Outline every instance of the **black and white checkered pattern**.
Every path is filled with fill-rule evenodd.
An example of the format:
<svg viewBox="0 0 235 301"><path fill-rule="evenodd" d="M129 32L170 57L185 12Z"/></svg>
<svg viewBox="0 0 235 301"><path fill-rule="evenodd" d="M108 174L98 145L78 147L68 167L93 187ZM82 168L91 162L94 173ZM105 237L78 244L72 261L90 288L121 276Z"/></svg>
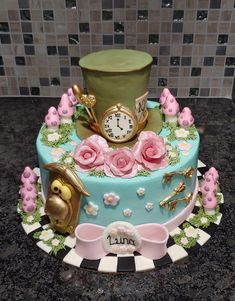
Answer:
<svg viewBox="0 0 235 301"><path fill-rule="evenodd" d="M167 254L162 258L158 260L152 260L147 258L136 252L131 255L124 255L108 254L103 258L95 260L90 260L80 257L75 251L76 238L72 238L69 236L65 235L65 248L59 251L56 256L58 258L64 262L78 267L101 272L134 272L151 270L164 265L180 260L197 251L199 247L205 244L211 237L220 223L222 217L223 205L223 194L221 193L222 198L220 206L220 211L221 213L215 223L211 223L206 229L198 228L199 234L199 238L195 246L189 249L185 249L175 243L172 237L182 229L182 224L171 232L167 244ZM32 225L27 225L22 223L25 232L36 242L37 246L47 253L50 254L51 248L47 246L41 241L33 238L33 234L47 228L50 222L48 217L42 211L41 221ZM200 161L198 161L198 168L197 175L199 180L201 180L203 174L209 169ZM189 219L199 211L200 203L197 201L193 210L188 219Z"/></svg>

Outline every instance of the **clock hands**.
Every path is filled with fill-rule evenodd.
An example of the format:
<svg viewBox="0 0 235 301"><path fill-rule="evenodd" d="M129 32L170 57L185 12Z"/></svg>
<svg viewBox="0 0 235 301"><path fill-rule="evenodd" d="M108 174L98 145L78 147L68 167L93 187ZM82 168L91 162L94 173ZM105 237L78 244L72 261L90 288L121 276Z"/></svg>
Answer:
<svg viewBox="0 0 235 301"><path fill-rule="evenodd" d="M122 131L123 129L124 128L120 127L119 122L119 118L117 118L117 127L121 129Z"/></svg>

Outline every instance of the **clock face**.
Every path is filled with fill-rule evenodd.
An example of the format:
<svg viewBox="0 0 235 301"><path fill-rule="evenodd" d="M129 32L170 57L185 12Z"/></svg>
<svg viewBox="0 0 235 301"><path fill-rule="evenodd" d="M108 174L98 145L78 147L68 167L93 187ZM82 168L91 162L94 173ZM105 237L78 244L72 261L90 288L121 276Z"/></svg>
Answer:
<svg viewBox="0 0 235 301"><path fill-rule="evenodd" d="M127 109L122 107L116 107L116 108L108 110L106 112L103 118L101 126L101 130L103 135L109 140L113 142L123 142L127 141L133 137L135 135L137 126L136 120L132 113Z"/></svg>

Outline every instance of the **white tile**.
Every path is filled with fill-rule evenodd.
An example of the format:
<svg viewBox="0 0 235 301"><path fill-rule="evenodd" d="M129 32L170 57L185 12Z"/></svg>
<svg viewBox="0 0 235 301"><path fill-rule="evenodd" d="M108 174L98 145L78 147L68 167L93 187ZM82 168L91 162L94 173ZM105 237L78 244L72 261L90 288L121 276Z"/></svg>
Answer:
<svg viewBox="0 0 235 301"><path fill-rule="evenodd" d="M124 254L118 254L118 257L132 257L135 255L132 253L128 253Z"/></svg>
<svg viewBox="0 0 235 301"><path fill-rule="evenodd" d="M103 272L116 272L117 270L117 263L118 259L115 255L114 257L110 256L106 256L102 258L99 265L98 270L98 271Z"/></svg>
<svg viewBox="0 0 235 301"><path fill-rule="evenodd" d="M38 223L35 223L31 225L26 224L22 223L21 223L23 228L26 233L27 234L28 234L37 229L41 227L40 223L36 222Z"/></svg>
<svg viewBox="0 0 235 301"><path fill-rule="evenodd" d="M175 262L179 260L188 256L188 254L183 247L180 246L175 244L176 245L170 246L167 250L167 251L173 262Z"/></svg>
<svg viewBox="0 0 235 301"><path fill-rule="evenodd" d="M222 193L218 193L216 194L221 196L221 201L220 202L221 204L224 203L224 198Z"/></svg>
<svg viewBox="0 0 235 301"><path fill-rule="evenodd" d="M169 233L171 237L172 236L179 234L182 230L178 227L177 227Z"/></svg>
<svg viewBox="0 0 235 301"><path fill-rule="evenodd" d="M211 236L207 233L204 231L200 229L198 229L199 239L198 238L197 243L201 245L201 246L205 244L210 238Z"/></svg>
<svg viewBox="0 0 235 301"><path fill-rule="evenodd" d="M218 225L220 224L222 216L222 214L220 213L217 218L217 219L214 223Z"/></svg>
<svg viewBox="0 0 235 301"><path fill-rule="evenodd" d="M202 162L203 161L198 160L198 168L203 167L207 166Z"/></svg>
<svg viewBox="0 0 235 301"><path fill-rule="evenodd" d="M197 172L197 177L199 176L203 176L202 175L199 171L198 169Z"/></svg>
<svg viewBox="0 0 235 301"><path fill-rule="evenodd" d="M64 244L69 247L72 248L75 246L76 242L76 237L67 236L65 240Z"/></svg>
<svg viewBox="0 0 235 301"><path fill-rule="evenodd" d="M64 257L63 262L65 262L65 263L79 267L80 267L81 263L83 259L83 258L78 255L75 251L75 249L71 249L68 254Z"/></svg>
<svg viewBox="0 0 235 301"><path fill-rule="evenodd" d="M136 256L134 257L135 261L136 271L144 271L151 270L155 268L153 261L153 260L150 259L143 256Z"/></svg>
<svg viewBox="0 0 235 301"><path fill-rule="evenodd" d="M196 215L193 213L191 213L186 220L187 221L188 221Z"/></svg>
<svg viewBox="0 0 235 301"><path fill-rule="evenodd" d="M40 241L36 243L39 248L40 248L47 253L51 253L50 252L52 248L43 243L43 241Z"/></svg>
<svg viewBox="0 0 235 301"><path fill-rule="evenodd" d="M40 175L40 169L37 167L36 166L33 170L39 178Z"/></svg>
<svg viewBox="0 0 235 301"><path fill-rule="evenodd" d="M201 207L201 204L199 200L196 200L195 206L200 207Z"/></svg>
<svg viewBox="0 0 235 301"><path fill-rule="evenodd" d="M49 229L50 227L50 223L46 224L41 227L44 229Z"/></svg>

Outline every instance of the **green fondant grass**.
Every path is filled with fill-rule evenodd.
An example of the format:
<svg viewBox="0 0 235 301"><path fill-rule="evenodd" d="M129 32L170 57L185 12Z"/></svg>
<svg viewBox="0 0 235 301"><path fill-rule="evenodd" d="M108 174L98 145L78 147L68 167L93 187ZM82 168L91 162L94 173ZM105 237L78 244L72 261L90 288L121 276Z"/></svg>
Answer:
<svg viewBox="0 0 235 301"><path fill-rule="evenodd" d="M75 126L75 124L73 123L71 124L61 124L57 132L60 137L58 140L54 141L48 141L48 135L54 133L49 132L45 124L44 123L40 131L41 135L41 142L45 145L53 148L54 147L58 147L59 145L67 143L70 139L70 135Z"/></svg>
<svg viewBox="0 0 235 301"><path fill-rule="evenodd" d="M174 123L164 122L163 125L163 127L169 130L169 134L167 136L168 141L183 140L195 140L197 137L197 130L195 126L196 125L192 125L191 127L184 129L190 132L189 133L186 137L177 137L175 131L183 128L180 127L176 125L178 124Z"/></svg>
<svg viewBox="0 0 235 301"><path fill-rule="evenodd" d="M54 236L48 240L47 241L43 240L41 240L46 245L51 248L50 255L51 253L54 254L56 256L59 250L65 249L64 241L65 243L65 237L61 235L57 234L54 234ZM34 233L33 237L40 240L40 237L42 232L48 230L48 229ZM55 240L55 239L59 241L58 245L53 245L53 240Z"/></svg>
<svg viewBox="0 0 235 301"><path fill-rule="evenodd" d="M138 171L137 176L144 176L145 177L150 175L150 172L146 170L142 169L143 170Z"/></svg>
<svg viewBox="0 0 235 301"><path fill-rule="evenodd" d="M65 151L62 156L59 160L59 162L69 167L74 170L75 168L75 162L72 156L71 156L69 151ZM72 162L71 163L66 161L66 159L72 159Z"/></svg>
<svg viewBox="0 0 235 301"><path fill-rule="evenodd" d="M100 177L105 177L105 172L102 170L93 170L95 171L90 171L89 174L89 176Z"/></svg>

